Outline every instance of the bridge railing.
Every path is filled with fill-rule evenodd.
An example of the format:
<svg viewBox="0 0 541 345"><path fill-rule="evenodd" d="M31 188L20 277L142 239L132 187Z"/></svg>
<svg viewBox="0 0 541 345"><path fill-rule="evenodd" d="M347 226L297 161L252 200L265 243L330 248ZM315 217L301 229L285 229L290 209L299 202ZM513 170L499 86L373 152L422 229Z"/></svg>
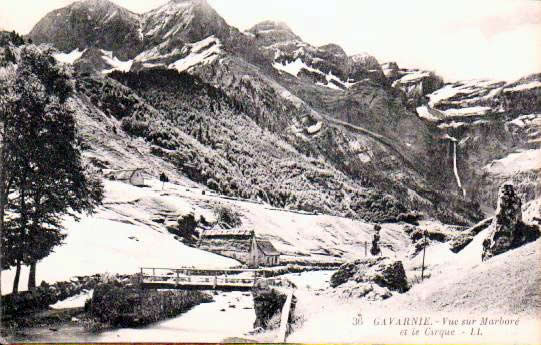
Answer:
<svg viewBox="0 0 541 345"><path fill-rule="evenodd" d="M257 274L261 270L253 269L211 269L189 268L170 268L148 267L142 267L140 270L142 282L149 284L153 283L158 284L191 285L210 286L214 287L221 286L241 286L246 287L255 285L256 281L261 280L267 281L269 285L277 287L291 287L292 283L286 279L276 277L270 278L263 278L263 274Z"/></svg>

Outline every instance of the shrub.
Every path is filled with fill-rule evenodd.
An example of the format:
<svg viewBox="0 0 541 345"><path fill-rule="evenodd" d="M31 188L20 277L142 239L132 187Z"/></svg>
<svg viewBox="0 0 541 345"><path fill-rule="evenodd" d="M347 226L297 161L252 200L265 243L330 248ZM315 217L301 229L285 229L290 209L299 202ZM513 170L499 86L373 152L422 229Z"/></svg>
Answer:
<svg viewBox="0 0 541 345"><path fill-rule="evenodd" d="M287 297L286 295L276 290L264 285L257 285L252 291L254 303L254 308L256 316L256 319L254 323L254 328L261 327L264 329L276 327L276 318L279 320L282 309ZM279 321L278 322L279 327Z"/></svg>
<svg viewBox="0 0 541 345"><path fill-rule="evenodd" d="M216 216L218 224L227 229L238 227L243 224L239 213L234 211L230 208L224 205L219 205L214 208L214 212Z"/></svg>
<svg viewBox="0 0 541 345"><path fill-rule="evenodd" d="M138 137L146 137L148 133L148 123L145 121L138 120L131 118L123 118L121 122L121 126L123 130L131 135Z"/></svg>
<svg viewBox="0 0 541 345"><path fill-rule="evenodd" d="M88 276L86 277L81 277L77 280L57 282L51 285L44 282L36 288L31 290L20 292L17 294L9 294L2 297L2 314L18 315L32 311L46 309L52 304L78 294L85 290L93 289L101 279L99 276Z"/></svg>
<svg viewBox="0 0 541 345"><path fill-rule="evenodd" d="M90 314L96 321L113 326L131 327L144 325L164 319L176 316L198 304L212 301L212 296L208 294L197 291L170 291L144 290L126 287L119 283L113 282L99 285L95 288L92 300L90 302L88 307Z"/></svg>

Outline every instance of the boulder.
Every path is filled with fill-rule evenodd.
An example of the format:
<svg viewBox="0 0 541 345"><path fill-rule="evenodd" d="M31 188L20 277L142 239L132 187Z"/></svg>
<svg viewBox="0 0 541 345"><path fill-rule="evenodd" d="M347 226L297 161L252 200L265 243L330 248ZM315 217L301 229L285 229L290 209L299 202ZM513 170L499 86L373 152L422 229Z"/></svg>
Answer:
<svg viewBox="0 0 541 345"><path fill-rule="evenodd" d="M402 261L392 260L387 257L375 257L373 258L362 259L342 265L331 277L330 282L332 287L337 287L349 281L353 281L357 283L373 285L388 289L390 291L396 291L401 293L407 291L409 287ZM371 292L366 290L366 293Z"/></svg>
<svg viewBox="0 0 541 345"><path fill-rule="evenodd" d="M339 269L331 276L330 281L330 286L334 288L345 283L353 277L356 272L358 268L357 267L360 262L358 259L358 261L345 263L346 264L341 265Z"/></svg>
<svg viewBox="0 0 541 345"><path fill-rule="evenodd" d="M476 235L490 226L492 222L492 218L487 218L470 228L458 234L450 241L449 246L450 250L454 253L458 253L470 243Z"/></svg>
<svg viewBox="0 0 541 345"><path fill-rule="evenodd" d="M187 242L188 243L197 241L198 235L196 229L199 224L199 221L192 212L182 215L178 216L178 218L171 216L167 217L163 222L164 225L169 232L181 238L183 242Z"/></svg>
<svg viewBox="0 0 541 345"><path fill-rule="evenodd" d="M348 281L342 285L332 291L331 294L340 298L346 299L357 298L362 298L371 301L378 301L386 299L392 296L392 292L387 288L381 287L375 284L367 283L358 283L354 281Z"/></svg>
<svg viewBox="0 0 541 345"><path fill-rule="evenodd" d="M409 250L408 255L411 258L413 258L421 253L425 247L429 247L432 243L432 241L428 239L424 240L420 240L413 242L413 243Z"/></svg>
<svg viewBox="0 0 541 345"><path fill-rule="evenodd" d="M400 75L399 71L401 70L396 62L389 62L381 64L381 66L382 70L386 78L388 78L390 82L394 82L395 80L399 79Z"/></svg>
<svg viewBox="0 0 541 345"><path fill-rule="evenodd" d="M498 194L498 201L496 214L490 226L490 233L483 242L483 248L482 259L483 261L529 242L536 240L541 235L537 226L524 224L522 220L522 203L520 198L516 195L513 185L509 184L505 184L500 187Z"/></svg>

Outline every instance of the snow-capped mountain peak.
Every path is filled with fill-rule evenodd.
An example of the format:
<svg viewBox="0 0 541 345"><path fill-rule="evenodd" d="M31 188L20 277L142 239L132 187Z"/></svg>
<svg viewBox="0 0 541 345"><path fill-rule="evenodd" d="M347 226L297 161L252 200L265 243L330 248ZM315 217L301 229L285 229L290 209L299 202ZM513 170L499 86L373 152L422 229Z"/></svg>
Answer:
<svg viewBox="0 0 541 345"><path fill-rule="evenodd" d="M269 20L258 23L246 31L254 35L261 45L266 46L281 42L296 41L302 41L300 37L295 34L288 25L284 22L274 21Z"/></svg>
<svg viewBox="0 0 541 345"><path fill-rule="evenodd" d="M149 12L144 15L142 32L146 40L150 42L157 42L169 39L174 40L180 40L184 42L191 43L197 42L213 35L217 37L222 38L229 33L229 27L223 18L219 16L213 8L204 0L173 0L160 7Z"/></svg>

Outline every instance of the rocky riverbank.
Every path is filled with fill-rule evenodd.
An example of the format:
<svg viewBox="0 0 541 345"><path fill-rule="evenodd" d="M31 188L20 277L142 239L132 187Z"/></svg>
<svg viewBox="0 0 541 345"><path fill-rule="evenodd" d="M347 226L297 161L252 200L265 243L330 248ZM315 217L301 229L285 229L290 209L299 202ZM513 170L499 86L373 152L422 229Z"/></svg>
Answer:
<svg viewBox="0 0 541 345"><path fill-rule="evenodd" d="M94 276L76 277L68 281L60 282L50 285L45 282L35 289L15 294L3 296L3 302L2 337L14 337L25 336L23 328L41 328L48 329L54 332L62 328L73 327L92 332L121 327L136 327L174 317L201 303L210 302L214 299L210 294L197 291L171 291L143 290L138 286L138 276L120 276L92 275ZM63 308L62 304L69 299L86 294L91 297L81 306ZM61 308L53 308L56 303Z"/></svg>

